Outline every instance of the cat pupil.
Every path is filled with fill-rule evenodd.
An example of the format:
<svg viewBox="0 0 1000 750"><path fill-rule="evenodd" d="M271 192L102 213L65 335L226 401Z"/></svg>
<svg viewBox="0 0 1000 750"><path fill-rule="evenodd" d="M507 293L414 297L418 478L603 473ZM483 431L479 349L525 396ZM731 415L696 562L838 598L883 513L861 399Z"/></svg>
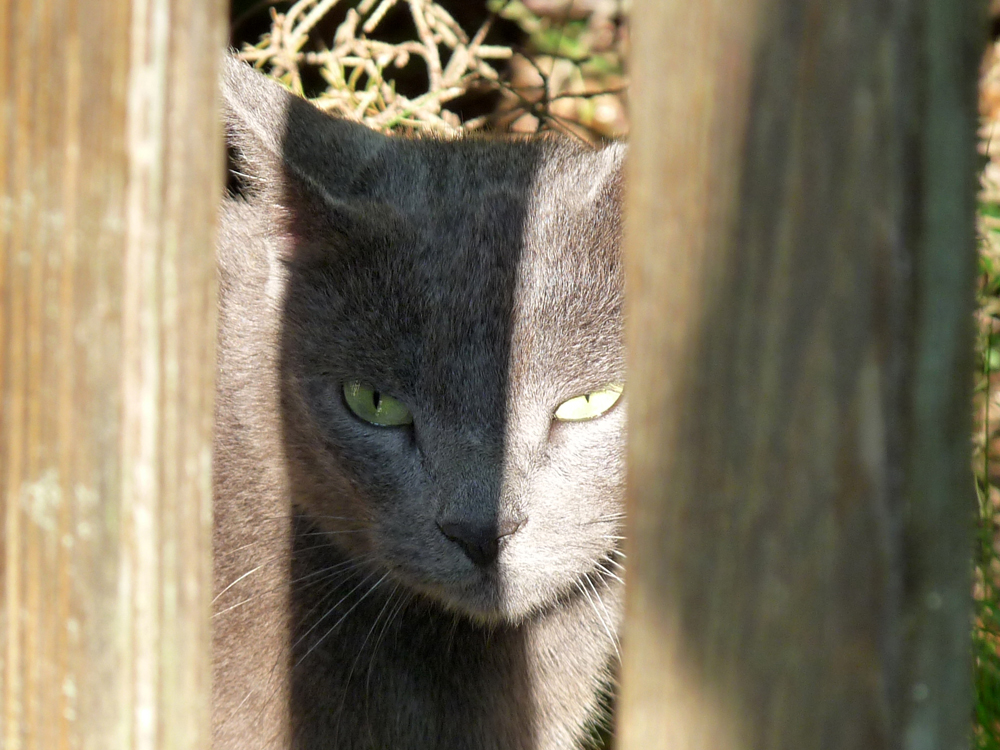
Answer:
<svg viewBox="0 0 1000 750"><path fill-rule="evenodd" d="M381 399L380 391L373 391L372 394L373 406L376 412L380 409Z"/></svg>

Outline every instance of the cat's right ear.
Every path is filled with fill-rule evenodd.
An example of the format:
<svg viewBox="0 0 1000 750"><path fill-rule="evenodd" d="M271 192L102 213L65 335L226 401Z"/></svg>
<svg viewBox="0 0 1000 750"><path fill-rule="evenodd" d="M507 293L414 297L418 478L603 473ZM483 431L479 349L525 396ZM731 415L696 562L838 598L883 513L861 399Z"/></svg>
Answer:
<svg viewBox="0 0 1000 750"><path fill-rule="evenodd" d="M221 82L223 111L228 143L233 151L242 177L252 190L266 192L291 188L297 193L303 190L316 193L317 198L336 199L336 186L350 184L354 177L390 140L358 123L333 117L321 111L231 55L226 55L222 65Z"/></svg>

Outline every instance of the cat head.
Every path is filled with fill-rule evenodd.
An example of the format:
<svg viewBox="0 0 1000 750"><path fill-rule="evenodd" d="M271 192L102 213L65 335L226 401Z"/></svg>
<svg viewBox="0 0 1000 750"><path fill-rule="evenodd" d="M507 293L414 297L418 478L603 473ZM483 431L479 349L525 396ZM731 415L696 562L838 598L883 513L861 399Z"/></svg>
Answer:
<svg viewBox="0 0 1000 750"><path fill-rule="evenodd" d="M487 621L518 621L579 593L587 576L599 576L617 550L623 512L625 428L621 211L623 145L596 150L559 138L511 139L472 137L451 141L383 136L354 123L328 116L235 60L227 60L223 87L227 132L246 188L241 200L268 216L269 289L279 303L282 424L294 504L343 552L453 610ZM222 240L221 262L242 250Z"/></svg>

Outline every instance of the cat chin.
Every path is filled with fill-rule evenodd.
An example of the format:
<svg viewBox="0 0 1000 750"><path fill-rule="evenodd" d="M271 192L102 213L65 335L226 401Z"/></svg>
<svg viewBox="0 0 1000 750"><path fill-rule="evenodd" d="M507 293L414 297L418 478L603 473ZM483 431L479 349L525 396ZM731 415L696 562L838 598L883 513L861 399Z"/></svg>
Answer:
<svg viewBox="0 0 1000 750"><path fill-rule="evenodd" d="M466 585L435 583L411 575L409 571L391 567L389 573L408 587L447 611L464 617L477 624L488 627L505 626L516 626L539 615L560 598L558 594L550 598L528 597L520 597L506 591L504 583L492 574L484 574L480 580Z"/></svg>

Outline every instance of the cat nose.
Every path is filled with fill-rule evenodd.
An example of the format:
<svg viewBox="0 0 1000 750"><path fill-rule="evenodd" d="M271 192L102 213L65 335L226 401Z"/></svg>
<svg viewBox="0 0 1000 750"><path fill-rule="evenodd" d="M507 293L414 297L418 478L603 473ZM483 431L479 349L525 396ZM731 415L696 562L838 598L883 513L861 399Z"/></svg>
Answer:
<svg viewBox="0 0 1000 750"><path fill-rule="evenodd" d="M511 519L498 524L492 521L488 523L480 523L465 521L444 521L437 524L443 535L460 547L469 559L478 566L485 567L493 563L498 555L501 541L515 533L524 524L524 519Z"/></svg>

